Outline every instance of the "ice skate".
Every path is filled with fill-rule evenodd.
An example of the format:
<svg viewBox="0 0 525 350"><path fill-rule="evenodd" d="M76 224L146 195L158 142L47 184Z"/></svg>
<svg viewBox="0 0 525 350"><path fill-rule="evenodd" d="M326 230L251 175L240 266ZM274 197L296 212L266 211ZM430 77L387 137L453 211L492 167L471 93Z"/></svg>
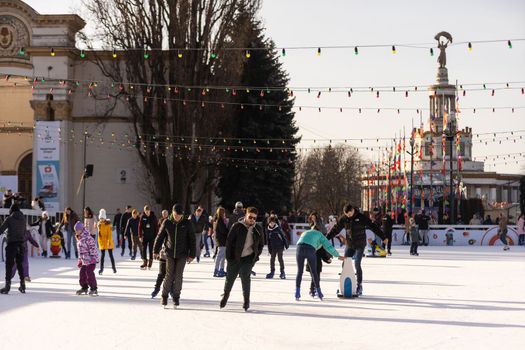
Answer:
<svg viewBox="0 0 525 350"><path fill-rule="evenodd" d="M362 284L358 284L356 290L356 296L361 296L363 291Z"/></svg>
<svg viewBox="0 0 525 350"><path fill-rule="evenodd" d="M286 279L286 276L284 271L282 272L281 272L279 277L281 278L279 279Z"/></svg>
<svg viewBox="0 0 525 350"><path fill-rule="evenodd" d="M324 296L320 288L316 288L316 292L318 297L321 301L323 300Z"/></svg>
<svg viewBox="0 0 525 350"><path fill-rule="evenodd" d="M274 275L274 272L270 272L270 273L266 275L266 279L273 279Z"/></svg>
<svg viewBox="0 0 525 350"><path fill-rule="evenodd" d="M89 296L98 296L98 291L95 289L93 289L89 291Z"/></svg>
<svg viewBox="0 0 525 350"><path fill-rule="evenodd" d="M299 301L301 297L300 292L300 288L296 288L295 297L296 301Z"/></svg>
<svg viewBox="0 0 525 350"><path fill-rule="evenodd" d="M81 294L87 295L88 291L88 288L82 288L76 291L76 295L83 295Z"/></svg>

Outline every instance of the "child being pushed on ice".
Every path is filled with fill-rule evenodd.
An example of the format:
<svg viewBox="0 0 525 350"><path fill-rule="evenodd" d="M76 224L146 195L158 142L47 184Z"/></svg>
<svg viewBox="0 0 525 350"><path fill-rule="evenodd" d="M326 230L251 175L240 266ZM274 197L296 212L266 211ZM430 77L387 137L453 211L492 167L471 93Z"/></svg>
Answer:
<svg viewBox="0 0 525 350"><path fill-rule="evenodd" d="M304 261L306 260L310 267L310 273L315 285L318 297L322 300L323 298L319 283L319 276L317 272L317 262L316 251L322 247L324 247L332 256L336 257L340 260L344 260L344 257L340 256L336 249L332 246L325 236L320 232L316 230L310 230L303 232L297 243L296 255L298 270L296 280L296 291L295 296L296 300L300 300L300 288L304 266Z"/></svg>
<svg viewBox="0 0 525 350"><path fill-rule="evenodd" d="M77 295L88 294L88 287L89 289L89 295L94 296L98 296L97 287L97 283L94 271L98 260L98 250L94 239L86 229L82 223L79 221L75 224L74 228L77 240L77 246L79 254L78 263L77 265L80 269L79 282L82 288L76 292Z"/></svg>

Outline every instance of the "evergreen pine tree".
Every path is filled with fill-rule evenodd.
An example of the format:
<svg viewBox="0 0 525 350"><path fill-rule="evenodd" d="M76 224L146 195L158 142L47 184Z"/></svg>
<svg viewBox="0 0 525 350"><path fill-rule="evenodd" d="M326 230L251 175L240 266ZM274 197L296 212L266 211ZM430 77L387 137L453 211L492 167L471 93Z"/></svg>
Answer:
<svg viewBox="0 0 525 350"><path fill-rule="evenodd" d="M221 205L231 209L236 201L240 201L246 206L255 206L261 213L270 211L283 212L291 209L291 198L296 156L295 146L301 139L294 137L298 130L294 123L293 100L286 90L289 79L280 62L273 42L265 37L260 24L250 19L252 23L251 31L247 35L251 38L249 47L258 48L267 46L268 50L250 50L250 58L246 58L241 86L260 87L260 89L247 91L246 89L237 92L237 102L243 104L237 111L231 131L236 143L229 151L223 153L225 160L220 166L217 193L221 200ZM267 89L263 87L283 87L280 89Z"/></svg>

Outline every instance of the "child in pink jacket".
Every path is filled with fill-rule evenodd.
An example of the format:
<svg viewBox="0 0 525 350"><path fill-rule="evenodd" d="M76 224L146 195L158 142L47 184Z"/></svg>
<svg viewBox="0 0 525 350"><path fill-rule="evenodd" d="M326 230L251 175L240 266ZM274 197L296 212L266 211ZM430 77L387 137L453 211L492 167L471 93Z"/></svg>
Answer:
<svg viewBox="0 0 525 350"><path fill-rule="evenodd" d="M77 265L80 269L79 282L81 286L81 289L77 291L77 295L88 294L88 286L89 288L89 295L94 296L98 296L96 278L94 272L98 259L98 251L95 240L93 238L80 221L75 224L74 228L77 240L77 245L79 256Z"/></svg>

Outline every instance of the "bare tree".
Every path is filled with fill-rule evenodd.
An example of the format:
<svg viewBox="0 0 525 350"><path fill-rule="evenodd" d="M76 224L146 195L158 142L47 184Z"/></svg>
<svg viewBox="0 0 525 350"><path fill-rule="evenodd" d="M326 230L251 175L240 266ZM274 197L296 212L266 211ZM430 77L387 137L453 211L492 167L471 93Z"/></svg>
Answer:
<svg viewBox="0 0 525 350"><path fill-rule="evenodd" d="M296 166L297 172L294 185L294 208L297 210L315 210L320 212L324 215L335 214L340 212L344 204L349 202L358 205L360 202L361 191L359 170L360 156L356 151L342 145L334 146L328 146L322 149L317 149L313 150L305 156L300 158Z"/></svg>
<svg viewBox="0 0 525 350"><path fill-rule="evenodd" d="M235 85L239 81L243 66L242 56L236 51L228 51L233 42L242 44L243 24L235 22L240 12L249 13L254 16L259 6L259 0L84 0L84 6L97 24L98 31L94 37L82 39L91 47L93 42L102 42L107 51L117 50L119 54L115 60L108 53L96 55L93 60L105 76L117 82L136 82L141 84L116 87L115 100L124 103L130 112L136 139L135 146L137 153L151 180L151 192L157 202L167 207L175 201L182 203L188 208L190 204L199 202L213 191L216 152L199 150L195 144L196 140L228 134L231 109L210 102L214 100L226 101L229 97L224 91L197 89L168 89L167 86L188 86ZM203 101L195 103L185 101Z"/></svg>

